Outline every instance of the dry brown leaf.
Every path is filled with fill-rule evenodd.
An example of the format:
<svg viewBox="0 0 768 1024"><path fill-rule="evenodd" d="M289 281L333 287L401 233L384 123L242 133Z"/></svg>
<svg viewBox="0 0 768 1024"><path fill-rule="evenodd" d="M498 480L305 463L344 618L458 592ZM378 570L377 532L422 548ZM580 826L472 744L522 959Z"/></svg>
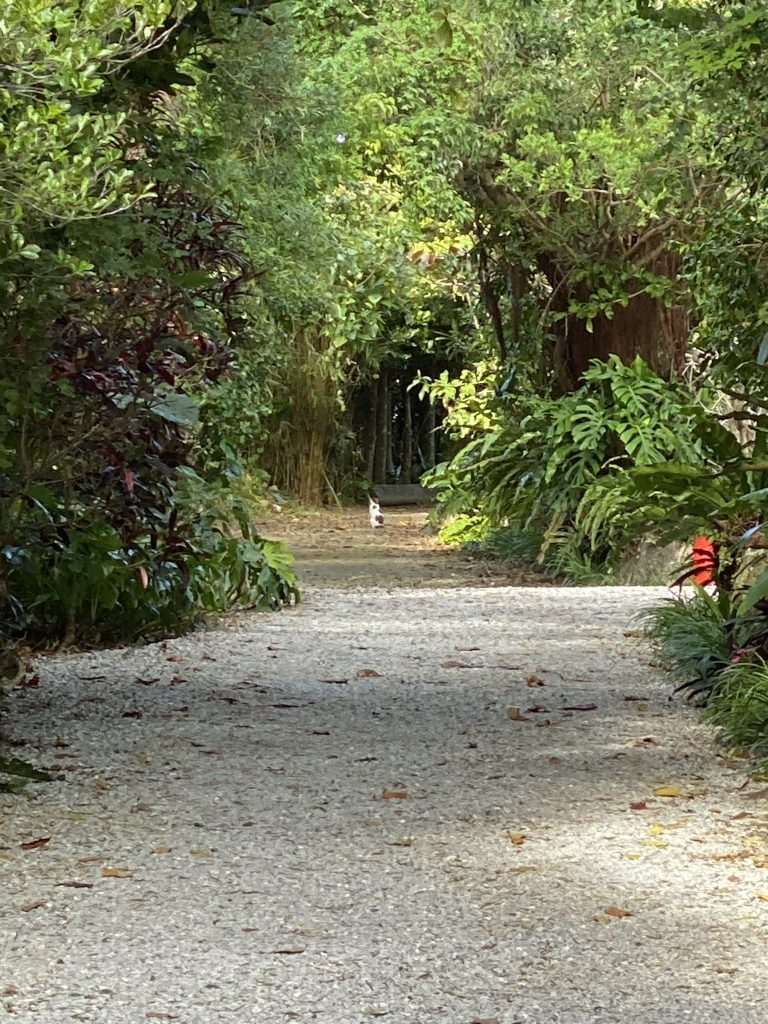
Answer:
<svg viewBox="0 0 768 1024"><path fill-rule="evenodd" d="M274 949L272 952L275 954L286 955L295 955L304 953L306 951L306 947L300 946L287 946Z"/></svg>
<svg viewBox="0 0 768 1024"><path fill-rule="evenodd" d="M20 905L20 909L22 912L27 913L46 906L46 900L41 898L37 898Z"/></svg>
<svg viewBox="0 0 768 1024"><path fill-rule="evenodd" d="M480 666L473 665L468 663L456 660L448 660L442 663L441 662L441 667L448 669L455 668L475 668Z"/></svg>
<svg viewBox="0 0 768 1024"><path fill-rule="evenodd" d="M401 847L409 847L413 845L415 841L415 838L411 836L404 836L389 843L388 845L392 846Z"/></svg>
<svg viewBox="0 0 768 1024"><path fill-rule="evenodd" d="M664 848L669 845L667 840L659 838L650 838L645 841L645 845L652 847L659 848Z"/></svg>
<svg viewBox="0 0 768 1024"><path fill-rule="evenodd" d="M529 687L543 687L547 684L541 678L534 674L529 674L526 680L526 685Z"/></svg>
<svg viewBox="0 0 768 1024"><path fill-rule="evenodd" d="M50 842L51 836L43 837L19 844L22 850L33 850L38 849L46 845Z"/></svg>
<svg viewBox="0 0 768 1024"><path fill-rule="evenodd" d="M163 1020L175 1020L179 1019L179 1016L171 1013L155 1011L148 1011L144 1014L146 1019Z"/></svg>
<svg viewBox="0 0 768 1024"><path fill-rule="evenodd" d="M194 848L190 850L190 855L192 856L204 858L213 857L215 851L211 849L203 848Z"/></svg>
<svg viewBox="0 0 768 1024"><path fill-rule="evenodd" d="M506 713L508 718L513 721L529 721L530 719L522 714L519 707L509 706Z"/></svg>
<svg viewBox="0 0 768 1024"><path fill-rule="evenodd" d="M646 801L636 801L629 804L630 809L638 811L647 809L648 806Z"/></svg>
<svg viewBox="0 0 768 1024"><path fill-rule="evenodd" d="M382 797L384 800L405 799L409 796L407 790L393 790L385 789L382 793Z"/></svg>
<svg viewBox="0 0 768 1024"><path fill-rule="evenodd" d="M759 892L755 894L758 899L768 902L768 892L762 891L764 892Z"/></svg>
<svg viewBox="0 0 768 1024"><path fill-rule="evenodd" d="M516 832L509 832L505 835L509 842L516 846L522 846L527 838L526 833Z"/></svg>
<svg viewBox="0 0 768 1024"><path fill-rule="evenodd" d="M130 878L134 876L134 871L129 869L123 869L111 866L103 866L101 872L102 877L115 878Z"/></svg>
<svg viewBox="0 0 768 1024"><path fill-rule="evenodd" d="M456 646L456 650L460 652L464 652L479 651L481 647L475 646Z"/></svg>
<svg viewBox="0 0 768 1024"><path fill-rule="evenodd" d="M632 916L632 912L613 905L605 908L604 913L610 917L621 918Z"/></svg>
<svg viewBox="0 0 768 1024"><path fill-rule="evenodd" d="M659 823L651 823L649 826L649 833L653 836L657 836L663 834L666 828L663 824Z"/></svg>
<svg viewBox="0 0 768 1024"><path fill-rule="evenodd" d="M369 668L365 668L360 670L356 673L357 677L362 678L367 678L380 677L382 673L380 673L374 669Z"/></svg>
<svg viewBox="0 0 768 1024"><path fill-rule="evenodd" d="M165 854L171 852L171 847L164 845L159 845L154 848L150 851L154 854Z"/></svg>
<svg viewBox="0 0 768 1024"><path fill-rule="evenodd" d="M501 1024L499 1018L476 1018L469 1024Z"/></svg>
<svg viewBox="0 0 768 1024"><path fill-rule="evenodd" d="M765 787L759 790L748 792L742 794L743 798L753 800L767 798L768 796L768 787Z"/></svg>

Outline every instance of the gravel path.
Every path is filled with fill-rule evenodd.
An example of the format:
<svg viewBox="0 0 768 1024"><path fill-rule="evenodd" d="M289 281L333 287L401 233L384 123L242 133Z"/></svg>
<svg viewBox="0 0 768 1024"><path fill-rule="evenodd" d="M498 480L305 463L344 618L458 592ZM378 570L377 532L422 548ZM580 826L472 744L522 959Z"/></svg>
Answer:
<svg viewBox="0 0 768 1024"><path fill-rule="evenodd" d="M765 1024L768 1014L764 961L768 912L768 789L746 779L743 763L719 756L709 734L653 668L631 617L663 592L648 588L310 589L300 607L274 615L239 615L220 628L147 648L50 657L40 661L40 686L16 691L7 704L3 731L26 744L14 752L60 772L60 780L2 800L0 1017L16 1024L179 1022L183 1024L279 1024L284 1021L356 1024L378 1017L393 1024L680 1024Z"/></svg>

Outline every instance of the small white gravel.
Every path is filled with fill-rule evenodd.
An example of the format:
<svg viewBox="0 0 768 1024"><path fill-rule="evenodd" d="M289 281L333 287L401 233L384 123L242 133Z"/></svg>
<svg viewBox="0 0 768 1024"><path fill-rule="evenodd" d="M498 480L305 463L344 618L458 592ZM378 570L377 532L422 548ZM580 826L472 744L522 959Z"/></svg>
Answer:
<svg viewBox="0 0 768 1024"><path fill-rule="evenodd" d="M357 1024L379 1017L392 1024L767 1024L768 996L764 967L768 918L768 801L739 762L729 761L656 669L632 616L665 593L657 588L505 588L313 590L298 608L273 615L241 614L218 628L154 646L39 659L40 685L12 693L1 724L17 755L59 772L59 782L28 787L21 797L1 796L0 1017L16 1024L179 1022L183 1024L279 1024L284 1021ZM662 786L679 788L677 798L653 795Z"/></svg>

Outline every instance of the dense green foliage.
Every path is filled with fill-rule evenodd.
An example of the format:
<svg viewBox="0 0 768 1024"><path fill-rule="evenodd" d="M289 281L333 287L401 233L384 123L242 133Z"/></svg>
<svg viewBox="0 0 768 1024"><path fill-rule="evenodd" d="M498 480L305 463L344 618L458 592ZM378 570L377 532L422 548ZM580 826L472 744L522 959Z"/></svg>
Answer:
<svg viewBox="0 0 768 1024"><path fill-rule="evenodd" d="M0 150L3 250L0 302L1 399L0 460L3 632L33 639L103 639L156 635L184 628L201 609L222 610L235 602L278 606L296 593L287 558L255 535L237 472L205 433L208 411L232 372L249 303L245 285L257 272L239 212L218 179L221 135L237 116L224 102L226 63L215 58L251 37L250 73L264 73L262 22L240 26L225 4L146 2L119 7L98 1L57 6L16 0L1 27L5 71L0 96L6 145ZM209 468L205 509L194 487L194 464Z"/></svg>

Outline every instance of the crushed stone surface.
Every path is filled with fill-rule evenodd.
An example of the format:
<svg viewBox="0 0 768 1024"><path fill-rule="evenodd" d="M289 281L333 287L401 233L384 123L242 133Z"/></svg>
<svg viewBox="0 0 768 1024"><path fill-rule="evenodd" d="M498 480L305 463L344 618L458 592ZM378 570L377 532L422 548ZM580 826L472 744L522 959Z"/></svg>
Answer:
<svg viewBox="0 0 768 1024"><path fill-rule="evenodd" d="M143 648L49 656L38 661L39 684L13 691L1 725L14 754L55 772L58 780L0 797L0 1018L14 1024L178 1022L182 1024L360 1024L376 1018L396 1024L766 1024L768 1005L764 963L768 925L768 788L749 779L743 762L726 756L656 667L634 616L666 595L658 588L310 588L300 606L273 615L239 614L213 629Z"/></svg>

